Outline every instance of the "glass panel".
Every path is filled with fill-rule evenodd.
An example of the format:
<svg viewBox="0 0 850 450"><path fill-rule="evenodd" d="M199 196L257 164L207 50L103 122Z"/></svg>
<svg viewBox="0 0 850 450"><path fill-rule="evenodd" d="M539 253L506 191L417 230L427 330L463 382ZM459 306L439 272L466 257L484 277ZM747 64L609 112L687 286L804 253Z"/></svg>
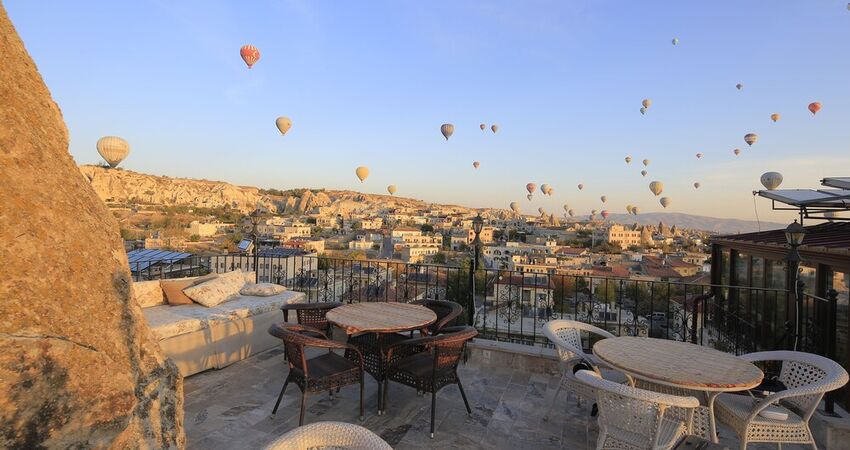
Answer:
<svg viewBox="0 0 850 450"><path fill-rule="evenodd" d="M742 253L737 253L735 259L734 263L736 278L736 285L741 286L750 286L749 281L749 255Z"/></svg>
<svg viewBox="0 0 850 450"><path fill-rule="evenodd" d="M816 265L810 264L804 262L800 264L799 281L805 284L804 285L803 291L806 294L815 295L819 294L816 291Z"/></svg>
<svg viewBox="0 0 850 450"><path fill-rule="evenodd" d="M720 283L723 285L729 285L730 261L730 249L726 248L722 248L720 254L720 258L721 258L719 266L720 272Z"/></svg>
<svg viewBox="0 0 850 450"><path fill-rule="evenodd" d="M785 262L782 261L768 260L766 265L767 281L767 287L773 289L786 289L786 273Z"/></svg>
<svg viewBox="0 0 850 450"><path fill-rule="evenodd" d="M752 279L751 286L756 287L763 287L765 279L764 280L765 272L765 262L763 257L752 257Z"/></svg>

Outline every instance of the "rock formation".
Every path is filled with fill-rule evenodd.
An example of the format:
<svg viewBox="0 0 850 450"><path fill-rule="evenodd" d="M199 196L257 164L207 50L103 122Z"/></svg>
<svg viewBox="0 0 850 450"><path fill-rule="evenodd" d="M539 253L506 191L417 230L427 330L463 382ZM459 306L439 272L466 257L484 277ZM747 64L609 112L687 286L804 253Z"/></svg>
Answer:
<svg viewBox="0 0 850 450"><path fill-rule="evenodd" d="M68 134L60 112L6 14L0 4L0 178L0 261L0 408L0 448L182 448L186 445L183 430L182 380L176 367L163 357L131 295L130 274L117 223L79 171L68 152Z"/></svg>

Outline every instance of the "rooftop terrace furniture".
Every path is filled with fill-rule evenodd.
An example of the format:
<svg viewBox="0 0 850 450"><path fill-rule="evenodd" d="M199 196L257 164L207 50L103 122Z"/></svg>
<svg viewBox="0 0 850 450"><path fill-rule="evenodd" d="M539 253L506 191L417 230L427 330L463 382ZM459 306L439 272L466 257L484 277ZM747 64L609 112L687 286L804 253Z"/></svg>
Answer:
<svg viewBox="0 0 850 450"><path fill-rule="evenodd" d="M296 428L288 432L266 446L264 450L302 450L325 449L372 450L392 450L392 447L375 434L367 429L358 425L341 422L325 421L327 422L319 422Z"/></svg>
<svg viewBox="0 0 850 450"><path fill-rule="evenodd" d="M437 320L433 323L425 328L428 334L432 335L444 327L448 325L463 313L463 308L459 303L452 301L425 299L411 302L411 304L421 305L433 311L437 316Z"/></svg>
<svg viewBox="0 0 850 450"><path fill-rule="evenodd" d="M431 420L430 437L434 437L435 430L436 394L443 387L452 384L457 384L468 413L472 413L457 372L458 364L463 356L466 343L478 334L475 328L468 326L444 327L436 335L411 339L394 344L387 351L387 363L383 394L380 401L383 405L381 409L386 410L388 381L394 381L415 388L420 392L431 392Z"/></svg>
<svg viewBox="0 0 850 450"><path fill-rule="evenodd" d="M781 361L781 370L778 380L788 388L772 394L762 399L756 399L748 396L721 394L716 401L718 419L732 428L740 439L740 448L745 450L749 442L793 443L808 444L817 449L809 424L810 419L825 393L843 387L848 381L848 374L838 363L824 357L808 353L788 351L769 351L746 354L739 357L750 362ZM764 410L769 407L774 411L788 414L787 420L780 420L766 417ZM799 410L800 415L788 408L789 406Z"/></svg>
<svg viewBox="0 0 850 450"><path fill-rule="evenodd" d="M318 303L302 303L286 304L281 307L284 317L284 321L288 323L288 313L293 310L296 311L297 319L298 324L308 326L316 329L326 335L330 335L331 329L331 325L326 316L328 311L342 305L342 303L336 302L320 302Z"/></svg>
<svg viewBox="0 0 850 450"><path fill-rule="evenodd" d="M576 379L588 385L595 391L599 414L598 418L599 430L597 449L650 450L666 450L674 448L681 439L691 432L693 409L699 406L699 401L692 397L684 397L643 390L603 379L598 373L586 370L577 371ZM664 413L672 407L688 410L687 419L683 421Z"/></svg>
<svg viewBox="0 0 850 450"><path fill-rule="evenodd" d="M601 374L608 379L621 383L627 381L627 377L613 370L593 355L584 351L584 340L582 333L588 335L588 345L592 336L603 339L616 337L614 335L602 329L586 323L568 320L553 320L546 323L543 328L543 333L556 348L561 362L562 376L558 388L550 406L544 418L548 419L553 407L558 401L559 395L562 389L577 396L579 401L595 399L596 395L593 389L588 384L580 382L575 376L576 365L583 362L590 365L594 371Z"/></svg>
<svg viewBox="0 0 850 450"><path fill-rule="evenodd" d="M303 425L308 393L328 391L332 393L334 389L357 383L360 383L360 418L364 416L363 394L364 390L364 370L362 354L352 345L323 338L317 338L304 334L305 331L315 332L315 330L303 325L274 324L269 329L269 334L283 340L284 348L289 364L289 372L271 414L276 413L289 382L295 383L302 392L299 426ZM307 347L328 349L328 353L317 357L307 359L305 351ZM358 361L354 362L333 352L334 349L353 353Z"/></svg>
<svg viewBox="0 0 850 450"><path fill-rule="evenodd" d="M212 368L219 369L280 344L279 342L264 331L272 324L280 321L279 310L282 305L306 302L306 294L288 290L269 297L259 297L238 295L214 307L209 308L198 304L171 306L166 302L159 280L132 282L132 292L135 300L142 308L142 313L165 354L176 364L184 377ZM255 278L254 272L244 272L246 282L253 282Z"/></svg>

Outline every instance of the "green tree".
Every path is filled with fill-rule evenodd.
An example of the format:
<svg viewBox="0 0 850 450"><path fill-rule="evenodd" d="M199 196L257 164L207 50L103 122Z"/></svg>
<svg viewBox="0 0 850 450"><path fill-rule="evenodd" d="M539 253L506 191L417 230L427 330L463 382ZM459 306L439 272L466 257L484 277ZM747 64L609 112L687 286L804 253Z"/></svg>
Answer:
<svg viewBox="0 0 850 450"><path fill-rule="evenodd" d="M447 260L446 254L442 252L439 252L432 256L432 262L436 264L446 264Z"/></svg>
<svg viewBox="0 0 850 450"><path fill-rule="evenodd" d="M434 228L433 225L429 224L424 224L420 226L420 229L422 233L432 233L434 232Z"/></svg>
<svg viewBox="0 0 850 450"><path fill-rule="evenodd" d="M194 234L190 236L189 239L190 242L196 242L200 241L200 236L196 234Z"/></svg>

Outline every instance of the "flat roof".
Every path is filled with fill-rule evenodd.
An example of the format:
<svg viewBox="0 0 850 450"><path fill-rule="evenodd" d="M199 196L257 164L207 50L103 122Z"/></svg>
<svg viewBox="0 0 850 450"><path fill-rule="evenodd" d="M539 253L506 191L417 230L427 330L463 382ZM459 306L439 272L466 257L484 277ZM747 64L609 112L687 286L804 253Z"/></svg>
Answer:
<svg viewBox="0 0 850 450"><path fill-rule="evenodd" d="M838 251L850 252L850 222L829 222L805 227L807 233L800 248L811 250L823 249L834 252ZM775 246L787 246L787 241L783 229L765 231L715 237L712 241L721 241L742 242Z"/></svg>

